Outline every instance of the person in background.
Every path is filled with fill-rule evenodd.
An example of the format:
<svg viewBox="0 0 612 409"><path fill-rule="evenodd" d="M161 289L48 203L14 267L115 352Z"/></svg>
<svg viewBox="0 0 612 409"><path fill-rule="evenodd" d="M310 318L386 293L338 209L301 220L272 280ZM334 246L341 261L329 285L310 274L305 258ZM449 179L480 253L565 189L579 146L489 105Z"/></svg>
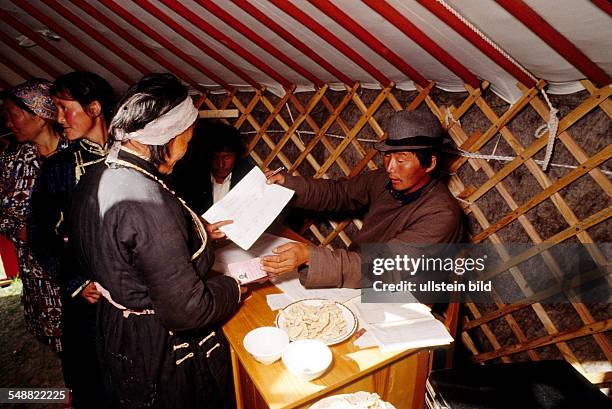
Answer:
<svg viewBox="0 0 612 409"><path fill-rule="evenodd" d="M339 181L307 178L280 174L272 175L268 178L268 183L278 183L295 191L295 206L320 211L353 211L366 210L362 228L357 234L348 249L330 249L302 243L289 243L274 249L274 255L262 257L262 269L272 276L286 273L298 268L301 283L307 287L345 287L358 288L362 286L361 268L362 258L360 245L369 243L444 244L461 242L463 235L462 210L446 186L433 175L440 161L439 148L442 142L444 132L437 118L425 110L395 112L386 123L387 139L375 146L383 155L384 169L363 173L351 179Z"/></svg>
<svg viewBox="0 0 612 409"><path fill-rule="evenodd" d="M72 225L71 243L75 244L82 270L91 271L102 296L98 311L98 350L110 407L130 409L147 408L233 408L235 404L229 349L219 325L237 310L241 295L240 285L233 278L221 275L210 277L207 273L213 263L213 254L206 229L200 217L165 184L164 180L187 150L198 113L184 85L172 74L153 74L143 78L126 92L110 125L109 133L114 142L106 162L96 166L78 186L71 213Z"/></svg>
<svg viewBox="0 0 612 409"><path fill-rule="evenodd" d="M6 126L13 134L17 143L8 147L0 156L0 233L10 239L14 245L17 253L20 276L23 284L22 297L26 327L42 342L51 346L58 352L62 352L61 339L61 300L59 286L35 260L27 241L25 224L32 189L39 174L42 163L67 145L61 138L61 127L56 123L57 111L50 95L51 82L43 79L31 79L11 89L3 96Z"/></svg>
<svg viewBox="0 0 612 409"><path fill-rule="evenodd" d="M201 120L196 121L193 140L185 157L178 163L175 171L172 176L172 181L178 195L184 199L197 214L202 214L215 203L223 198L254 166L251 162L244 158L245 146L238 130L232 126L219 122L212 122Z"/></svg>
<svg viewBox="0 0 612 409"><path fill-rule="evenodd" d="M106 407L95 348L95 311L100 295L89 278L89 272L80 270L76 264L69 245L67 220L73 192L80 179L92 165L103 161L107 153L107 125L112 115L114 104L114 93L109 83L96 74L89 72L73 72L58 77L50 91L58 113L58 122L62 125L65 138L72 142L69 147L45 161L32 193L31 204L31 214L28 220L28 238L36 258L46 271L59 281L62 292L62 344L64 349L62 364L66 386L72 389L72 404L76 409Z"/></svg>

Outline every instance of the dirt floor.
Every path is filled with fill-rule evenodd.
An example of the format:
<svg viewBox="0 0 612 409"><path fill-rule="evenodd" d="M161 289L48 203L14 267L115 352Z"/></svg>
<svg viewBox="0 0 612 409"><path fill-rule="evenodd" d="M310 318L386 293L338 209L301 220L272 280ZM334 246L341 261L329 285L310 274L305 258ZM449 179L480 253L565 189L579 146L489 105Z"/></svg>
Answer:
<svg viewBox="0 0 612 409"><path fill-rule="evenodd" d="M56 353L48 346L43 344L31 335L26 328L23 316L23 310L20 298L22 286L20 281L16 280L8 287L0 288L0 387L64 387L60 361ZM32 408L39 409L63 408L67 406L60 404L0 404L1 408Z"/></svg>

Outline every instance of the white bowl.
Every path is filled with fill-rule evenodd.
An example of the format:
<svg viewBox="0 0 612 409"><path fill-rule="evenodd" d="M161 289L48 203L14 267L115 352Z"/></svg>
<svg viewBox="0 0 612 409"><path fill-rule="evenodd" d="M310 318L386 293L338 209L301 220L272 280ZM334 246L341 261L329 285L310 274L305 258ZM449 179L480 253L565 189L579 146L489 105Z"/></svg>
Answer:
<svg viewBox="0 0 612 409"><path fill-rule="evenodd" d="M251 356L259 362L267 365L271 364L280 358L283 352L289 343L289 338L287 334L284 330L274 327L259 327L249 332L243 339L243 346Z"/></svg>
<svg viewBox="0 0 612 409"><path fill-rule="evenodd" d="M308 381L316 379L324 373L330 365L332 361L332 353L329 347L319 340L298 340L289 344L289 345L282 354L282 360L290 373L299 378Z"/></svg>

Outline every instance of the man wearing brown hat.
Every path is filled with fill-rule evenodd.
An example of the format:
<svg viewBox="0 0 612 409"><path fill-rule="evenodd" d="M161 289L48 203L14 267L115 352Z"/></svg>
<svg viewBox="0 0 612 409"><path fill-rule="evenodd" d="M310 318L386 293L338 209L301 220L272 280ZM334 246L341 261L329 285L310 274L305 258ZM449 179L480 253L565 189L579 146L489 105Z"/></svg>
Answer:
<svg viewBox="0 0 612 409"><path fill-rule="evenodd" d="M337 249L333 251L323 247L300 243L289 243L274 249L275 255L262 258L262 269L271 276L283 274L306 264L308 268L299 268L300 280L305 287L346 287L357 288L361 286L361 260L360 245L378 243L398 243L439 244L460 242L462 237L461 209L445 185L431 175L439 163L439 148L442 142L444 131L439 122L428 110L400 111L390 116L386 123L387 139L374 145L383 155L384 169L363 173L349 180L334 181L277 174L269 177L268 183L278 183L295 191L295 206L307 209L334 212L367 210L363 219L363 226L348 249Z"/></svg>

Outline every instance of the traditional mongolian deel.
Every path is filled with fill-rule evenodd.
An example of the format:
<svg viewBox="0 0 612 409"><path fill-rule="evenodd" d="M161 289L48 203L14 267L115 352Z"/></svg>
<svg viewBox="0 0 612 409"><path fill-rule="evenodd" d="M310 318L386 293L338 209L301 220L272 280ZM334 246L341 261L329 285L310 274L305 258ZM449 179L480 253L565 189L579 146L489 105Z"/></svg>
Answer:
<svg viewBox="0 0 612 409"><path fill-rule="evenodd" d="M285 187L295 190L294 206L323 211L356 211L367 208L363 221L363 227L355 236L349 249L336 249L332 251L324 247L311 247L309 267L300 269L300 280L307 287L350 287L357 288L361 286L361 256L359 252L359 245L369 243L408 243L427 244L450 243L461 241L462 235L461 209L445 185L437 180L433 180L427 185L408 203L404 200L400 200L388 186L389 177L383 169L375 171L363 173L349 180L338 181L326 180L315 180L292 176L286 176Z"/></svg>
<svg viewBox="0 0 612 409"><path fill-rule="evenodd" d="M24 314L27 327L38 339L50 345L57 351L61 351L60 333L61 313L61 300L59 287L33 257L30 247L21 235L25 226L26 218L29 207L29 201L34 184L39 174L42 161L35 146L25 142L9 148L0 155L0 232L8 237L15 245L19 262L20 275L23 285L22 299L24 306Z"/></svg>
<svg viewBox="0 0 612 409"><path fill-rule="evenodd" d="M85 176L77 188L71 219L80 226L72 231L78 254L84 257L80 263L108 293L101 299L98 312L98 345L105 385L114 404L122 408L166 407L179 408L209 407L216 408L233 407L234 395L227 345L219 324L236 310L239 298L239 287L234 279L226 276L206 277L214 257L209 245L203 248L202 236L192 214L161 182L161 175L152 164L120 149L117 160L109 160L110 168L102 162ZM96 261L90 265L86 260Z"/></svg>

